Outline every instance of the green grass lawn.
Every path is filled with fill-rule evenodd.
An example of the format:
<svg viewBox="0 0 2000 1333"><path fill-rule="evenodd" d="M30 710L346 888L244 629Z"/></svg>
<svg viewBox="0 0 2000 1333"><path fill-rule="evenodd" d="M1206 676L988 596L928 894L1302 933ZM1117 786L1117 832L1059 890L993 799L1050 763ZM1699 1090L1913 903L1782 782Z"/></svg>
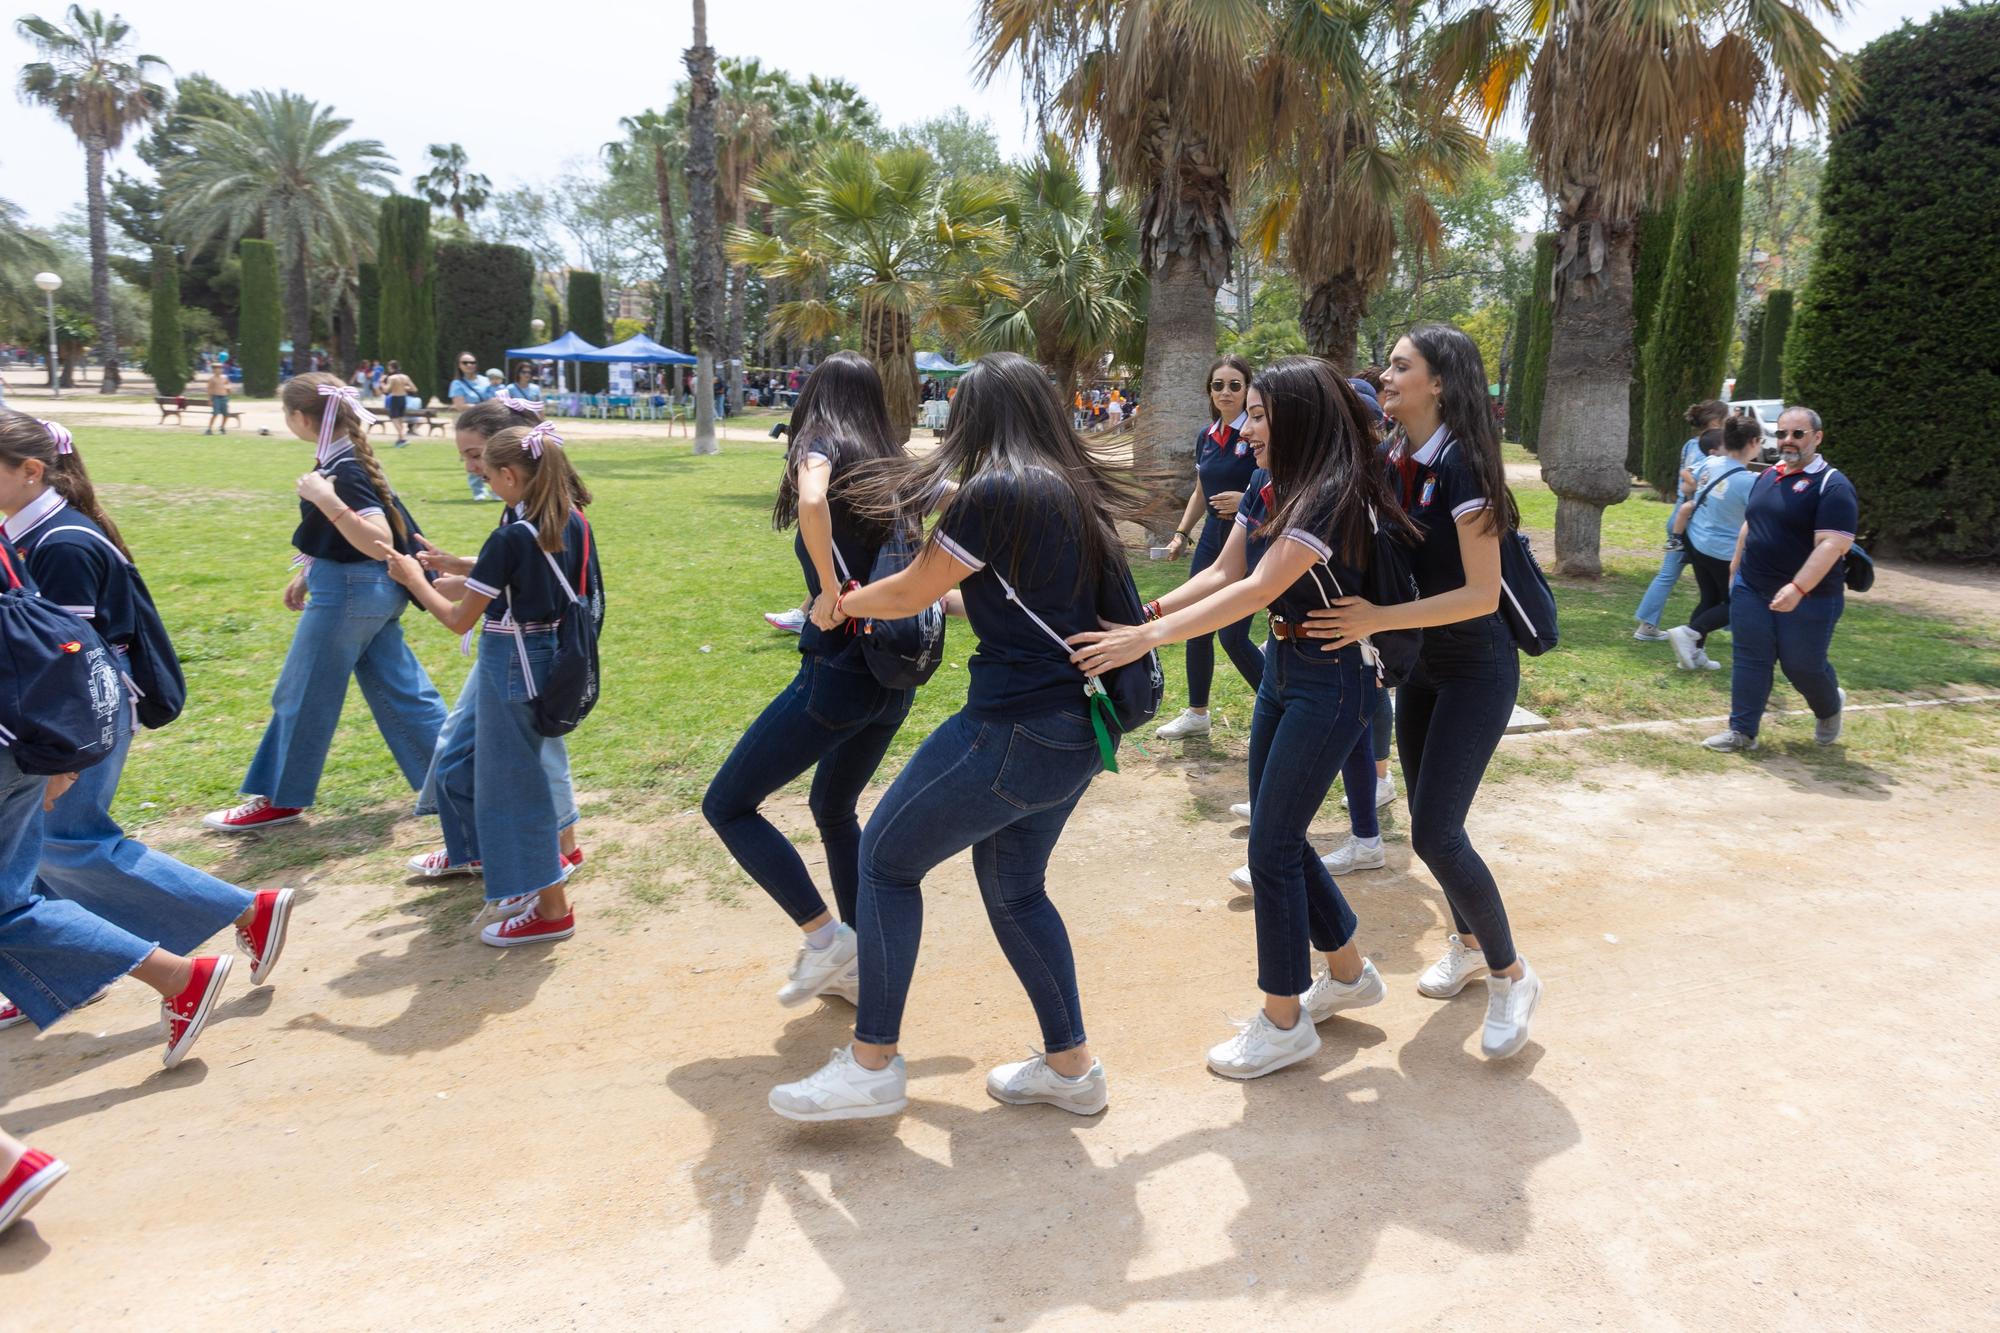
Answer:
<svg viewBox="0 0 2000 1333"><path fill-rule="evenodd" d="M769 515L781 446L728 442L722 456L697 460L685 441L578 442L571 453L593 489L609 601L602 704L570 744L577 783L590 805L630 796L669 813L688 810L747 722L793 674L796 641L765 626L760 613L798 604L803 591L788 535L771 532ZM79 441L106 503L135 550L187 666L189 708L172 728L142 735L122 785L120 815L135 822L230 804L258 739L294 618L280 604L297 514L292 482L311 462L311 446L277 438L208 439L152 429L88 430ZM1725 713L1728 673L1680 673L1664 645L1633 644L1631 611L1654 568L1665 506L1636 500L1606 512L1607 577L1596 583L1561 581L1563 648L1524 666L1523 702L1558 724ZM1836 639L1836 660L1856 700L1956 686L2000 687L2000 632L1889 611L1854 597ZM496 506L472 502L450 444L435 440L381 453L388 472L430 538L453 551L473 553L496 519ZM323 826L343 815L368 822L405 795L357 692L352 690L320 794ZM971 636L962 621L950 625L946 667L924 691L883 775L963 699ZM403 629L449 702L471 665L441 626L413 610ZM1218 652L1219 749L1240 747L1248 724L1250 693ZM1137 561L1141 590L1155 596L1184 578L1185 566ZM1553 496L1527 489L1519 496L1530 528L1552 525ZM1179 649L1167 653L1170 711L1185 697ZM1691 577L1673 603L1677 614L1692 605ZM1797 706L1781 684L1778 706Z"/></svg>

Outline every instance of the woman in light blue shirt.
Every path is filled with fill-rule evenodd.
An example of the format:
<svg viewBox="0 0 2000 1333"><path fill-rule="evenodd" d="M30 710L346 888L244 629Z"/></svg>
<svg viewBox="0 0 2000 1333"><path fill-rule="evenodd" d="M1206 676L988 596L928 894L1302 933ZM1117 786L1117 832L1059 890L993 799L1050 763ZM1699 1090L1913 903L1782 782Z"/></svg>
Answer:
<svg viewBox="0 0 2000 1333"><path fill-rule="evenodd" d="M1687 624L1666 631L1680 665L1686 669L1720 669L1704 650L1708 635L1729 625L1730 568L1756 472L1749 467L1763 445L1761 426L1751 417L1730 417L1718 433L1720 448L1693 469L1692 488L1676 512L1675 527L1684 533L1684 557L1694 567L1700 600Z"/></svg>
<svg viewBox="0 0 2000 1333"><path fill-rule="evenodd" d="M1635 613L1638 623L1632 638L1645 642L1662 641L1668 637L1658 628L1684 563L1683 551L1670 541L1665 551L1659 570L1646 591ZM1709 400L1690 406L1685 418L1696 432L1682 446L1677 475L1675 503L1689 499L1691 472L1704 458L1698 443L1703 432L1721 427L1728 414L1728 405L1720 400ZM1668 529L1673 532L1675 516L1670 513Z"/></svg>
<svg viewBox="0 0 2000 1333"><path fill-rule="evenodd" d="M540 387L533 382L533 364L524 360L514 363L513 372L513 382L506 392L512 397L533 402L542 402L543 396Z"/></svg>

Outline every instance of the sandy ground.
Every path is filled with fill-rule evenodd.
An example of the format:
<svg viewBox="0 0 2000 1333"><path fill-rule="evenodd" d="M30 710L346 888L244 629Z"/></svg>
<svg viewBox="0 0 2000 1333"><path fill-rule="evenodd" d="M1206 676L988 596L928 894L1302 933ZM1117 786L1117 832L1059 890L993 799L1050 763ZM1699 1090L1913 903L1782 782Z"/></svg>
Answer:
<svg viewBox="0 0 2000 1333"><path fill-rule="evenodd" d="M1052 886L1076 937L1088 1021L1114 1093L1102 1118L990 1103L981 1077L1035 1041L1033 1019L986 926L964 857L932 878L925 952L906 1029L912 1108L897 1120L799 1127L764 1108L769 1085L811 1071L846 1034L847 1006L777 1007L789 929L769 904L686 894L667 910L592 899L586 867L576 940L502 955L469 938L466 894L356 880L349 862L308 874L289 954L272 988L236 990L186 1066L161 1072L150 995L130 981L65 1027L0 1034L0 1124L69 1160L74 1174L0 1244L7 1329L281 1327L817 1329L1199 1327L1258 1318L1324 1328L1563 1327L1970 1327L2000 1322L2000 1175L1993 1149L2000 1096L2000 979L1982 942L2000 932L2000 850L1994 779L1918 770L1835 789L1777 758L1716 780L1601 768L1555 789L1517 780L1481 800L1474 828L1507 888L1519 938L1549 986L1531 1046L1510 1063L1475 1056L1484 987L1442 1004L1412 986L1446 932L1438 896L1391 824L1391 869L1349 879L1367 949L1391 986L1386 1003L1323 1025L1324 1051L1305 1065L1247 1085L1208 1075L1199 1055L1254 1005L1249 904L1225 885L1244 831L1195 812L1241 796L1237 766L1136 763L1095 785L1054 857ZM402 822L397 847L427 847L430 829Z"/></svg>

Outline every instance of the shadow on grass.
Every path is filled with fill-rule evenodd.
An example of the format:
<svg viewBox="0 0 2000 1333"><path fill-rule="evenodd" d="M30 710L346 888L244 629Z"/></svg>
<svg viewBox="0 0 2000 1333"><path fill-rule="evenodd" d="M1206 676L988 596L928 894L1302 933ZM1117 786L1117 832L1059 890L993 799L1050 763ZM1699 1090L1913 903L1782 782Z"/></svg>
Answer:
<svg viewBox="0 0 2000 1333"><path fill-rule="evenodd" d="M233 834L208 833L204 835L211 845L218 839L231 849L210 871L218 877L239 884L257 884L285 876L288 872L317 867L327 863L375 851L389 843L393 826L403 815L399 809L380 809L321 817L309 815L304 823L282 826L267 833ZM163 847L172 845L163 839Z"/></svg>

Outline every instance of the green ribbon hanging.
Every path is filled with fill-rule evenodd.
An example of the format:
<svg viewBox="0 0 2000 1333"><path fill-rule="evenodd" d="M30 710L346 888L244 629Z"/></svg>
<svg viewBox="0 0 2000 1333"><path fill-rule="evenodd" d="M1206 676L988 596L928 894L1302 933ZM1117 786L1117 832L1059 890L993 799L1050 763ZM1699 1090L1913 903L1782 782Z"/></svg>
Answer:
<svg viewBox="0 0 2000 1333"><path fill-rule="evenodd" d="M1116 756L1117 747L1113 737L1117 724L1106 692L1098 679L1094 677L1087 679L1086 690L1088 709L1105 771L1116 773L1120 771Z"/></svg>

